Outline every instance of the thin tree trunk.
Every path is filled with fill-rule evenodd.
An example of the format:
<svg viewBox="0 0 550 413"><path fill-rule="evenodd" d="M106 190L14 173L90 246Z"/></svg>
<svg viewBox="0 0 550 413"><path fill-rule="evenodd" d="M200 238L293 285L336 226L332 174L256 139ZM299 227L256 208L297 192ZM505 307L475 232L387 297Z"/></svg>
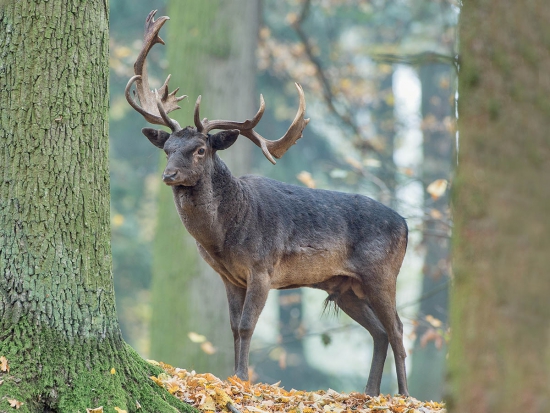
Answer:
<svg viewBox="0 0 550 413"><path fill-rule="evenodd" d="M199 256L194 239L186 232L176 212L170 188L162 187L159 198L158 219L153 270L153 303L151 355L155 358L202 372L208 371L225 378L233 372L233 337L230 329L225 289L219 276ZM257 0L211 1L194 0L186 2L172 1L169 6L170 21L168 25L167 46L173 85L179 86L190 100L182 102L182 110L172 114L183 125L194 125L192 117L195 99L202 94L201 117L242 120L252 118L259 106L259 96L255 96L255 54L259 21L259 5ZM258 149L246 139L241 138L231 149L221 154L234 174L238 176L249 170L252 152ZM216 349L216 354L208 354L197 344L191 342L188 337L189 331L205 336Z"/></svg>
<svg viewBox="0 0 550 413"><path fill-rule="evenodd" d="M546 412L550 403L550 187L550 143L549 134L550 104L550 3L546 0L524 2L487 0L464 1L461 18L461 64L459 76L459 120L460 142L458 173L454 182L453 205L455 227L453 243L454 286L451 299L451 316L452 336L449 359L451 394L449 398L449 412Z"/></svg>
<svg viewBox="0 0 550 413"><path fill-rule="evenodd" d="M378 90L379 98L375 106L372 110L372 118L376 129L377 137L383 144L383 148L381 151L381 167L378 176L387 187L380 190L379 201L393 208L397 206L396 197L396 167L393 157L394 153L396 129L395 114L394 106L395 98L393 92L393 79L394 71L393 66L389 66L387 71L378 70L382 73Z"/></svg>
<svg viewBox="0 0 550 413"><path fill-rule="evenodd" d="M434 201L426 190L425 192L425 209L432 215L424 226L426 233L423 238L423 245L426 251L423 271L424 273L421 296L425 298L421 301L418 313L419 324L416 331L417 335L412 356L412 367L409 379L411 394L421 400L442 400L445 382L444 378L447 348L441 336L447 326L449 267L449 239L433 235L432 232L446 233L449 229L440 219L447 219L449 200L446 194ZM423 182L425 187L437 179L450 179L451 158L454 138L446 123L453 115L451 85L452 67L444 64L430 64L421 67L419 72L422 88L423 143ZM442 340L431 340L426 344L423 339L434 330ZM425 316L433 316L443 324L439 327L426 322Z"/></svg>
<svg viewBox="0 0 550 413"><path fill-rule="evenodd" d="M0 160L0 357L6 358L10 369L0 367L0 411L11 411L9 399L23 402L20 411L32 412L55 411L76 412L103 405L106 411L113 411L115 406L130 411L136 411L138 402L145 411L166 411L171 408L164 398L184 410L188 408L149 380L148 376L160 371L144 361L122 341L115 312L111 260L109 213L108 128L108 7L105 1L91 0L79 3L35 1L8 2L0 6Z"/></svg>

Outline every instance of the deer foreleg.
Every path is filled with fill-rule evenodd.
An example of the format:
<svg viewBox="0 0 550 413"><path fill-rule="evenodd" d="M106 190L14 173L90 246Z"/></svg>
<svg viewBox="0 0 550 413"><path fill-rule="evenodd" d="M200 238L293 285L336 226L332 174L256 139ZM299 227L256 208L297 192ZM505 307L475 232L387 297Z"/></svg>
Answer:
<svg viewBox="0 0 550 413"><path fill-rule="evenodd" d="M240 344L238 353L236 375L243 380L248 380L249 376L248 372L250 343L253 332L261 312L267 299L270 286L268 274L260 274L258 275L253 275L248 282L244 304L238 328L238 335Z"/></svg>
<svg viewBox="0 0 550 413"><path fill-rule="evenodd" d="M246 293L246 289L240 288L232 284L224 279L225 286L228 300L230 321L232 331L234 340L234 355L235 359L234 370L236 372L238 367L239 361L240 342L239 327L244 305Z"/></svg>

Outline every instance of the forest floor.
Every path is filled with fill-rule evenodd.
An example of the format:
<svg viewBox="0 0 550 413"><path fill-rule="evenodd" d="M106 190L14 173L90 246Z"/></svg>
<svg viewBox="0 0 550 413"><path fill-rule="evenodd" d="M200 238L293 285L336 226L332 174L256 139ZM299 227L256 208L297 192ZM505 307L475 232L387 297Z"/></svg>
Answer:
<svg viewBox="0 0 550 413"><path fill-rule="evenodd" d="M234 376L224 381L209 373L199 374L158 362L149 361L164 368L165 372L151 379L181 400L190 404L204 412L218 412L225 411L245 413L272 413L277 412L300 413L327 413L331 412L338 413L376 413L380 412L397 413L446 413L445 404L436 402L422 402L411 397L383 395L373 397L360 393L339 393L331 389L327 391L308 392L293 389L286 390L277 383L272 385L260 383L256 384L245 382Z"/></svg>

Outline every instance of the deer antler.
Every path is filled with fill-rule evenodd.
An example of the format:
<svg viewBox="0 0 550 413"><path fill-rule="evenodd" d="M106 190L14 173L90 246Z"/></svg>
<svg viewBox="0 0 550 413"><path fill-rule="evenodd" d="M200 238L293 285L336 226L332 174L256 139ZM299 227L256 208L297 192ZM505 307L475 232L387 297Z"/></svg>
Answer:
<svg viewBox="0 0 550 413"><path fill-rule="evenodd" d="M174 120L166 116L170 112L181 108L177 103L188 96L175 97L179 89L177 87L172 93L168 93L168 85L171 75L169 75L162 86L157 90L151 91L149 87L146 64L146 58L150 50L156 43L165 44L158 34L163 25L170 18L166 16L159 17L155 22L154 16L158 10L153 10L148 15L145 22L145 31L143 47L134 64L134 71L135 75L130 79L125 89L125 95L128 103L150 123L168 126L173 132L181 129L180 125ZM135 81L139 105L130 95L130 90Z"/></svg>
<svg viewBox="0 0 550 413"><path fill-rule="evenodd" d="M239 122L220 120L209 121L205 118L201 122L199 112L200 108L201 96L199 96L195 104L194 121L197 131L207 134L210 130L217 129L223 130L238 129L241 135L245 136L261 148L264 155L271 163L277 164L273 157L278 159L282 157L286 151L300 139L304 128L309 123L310 119L304 119L304 115L306 107L304 92L299 84L295 83L299 96L300 101L298 111L294 120L283 137L277 140L273 141L265 139L253 129L259 122L265 110L265 103L262 95L260 95L260 108L253 118L243 122Z"/></svg>

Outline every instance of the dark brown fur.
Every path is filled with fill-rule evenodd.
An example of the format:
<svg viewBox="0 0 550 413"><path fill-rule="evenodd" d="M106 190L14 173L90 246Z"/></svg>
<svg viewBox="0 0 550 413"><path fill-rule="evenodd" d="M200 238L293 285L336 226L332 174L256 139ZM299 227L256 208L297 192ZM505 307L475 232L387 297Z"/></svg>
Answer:
<svg viewBox="0 0 550 413"><path fill-rule="evenodd" d="M365 196L300 187L257 176L234 177L215 152L232 146L240 131L230 130L207 136L189 127L171 134L147 128L142 131L152 143L166 152L169 159L162 180L173 188L175 204L183 223L196 241L201 256L221 277L226 287L235 347L235 372L241 379L248 380L248 356L251 336L270 290L307 286L328 291L330 300L370 332L374 340L373 360L365 393L379 395L383 367L389 343L395 356L399 393L408 395L404 361L406 356L402 339L403 328L396 310L396 280L406 250L408 231L405 220L391 209Z"/></svg>

